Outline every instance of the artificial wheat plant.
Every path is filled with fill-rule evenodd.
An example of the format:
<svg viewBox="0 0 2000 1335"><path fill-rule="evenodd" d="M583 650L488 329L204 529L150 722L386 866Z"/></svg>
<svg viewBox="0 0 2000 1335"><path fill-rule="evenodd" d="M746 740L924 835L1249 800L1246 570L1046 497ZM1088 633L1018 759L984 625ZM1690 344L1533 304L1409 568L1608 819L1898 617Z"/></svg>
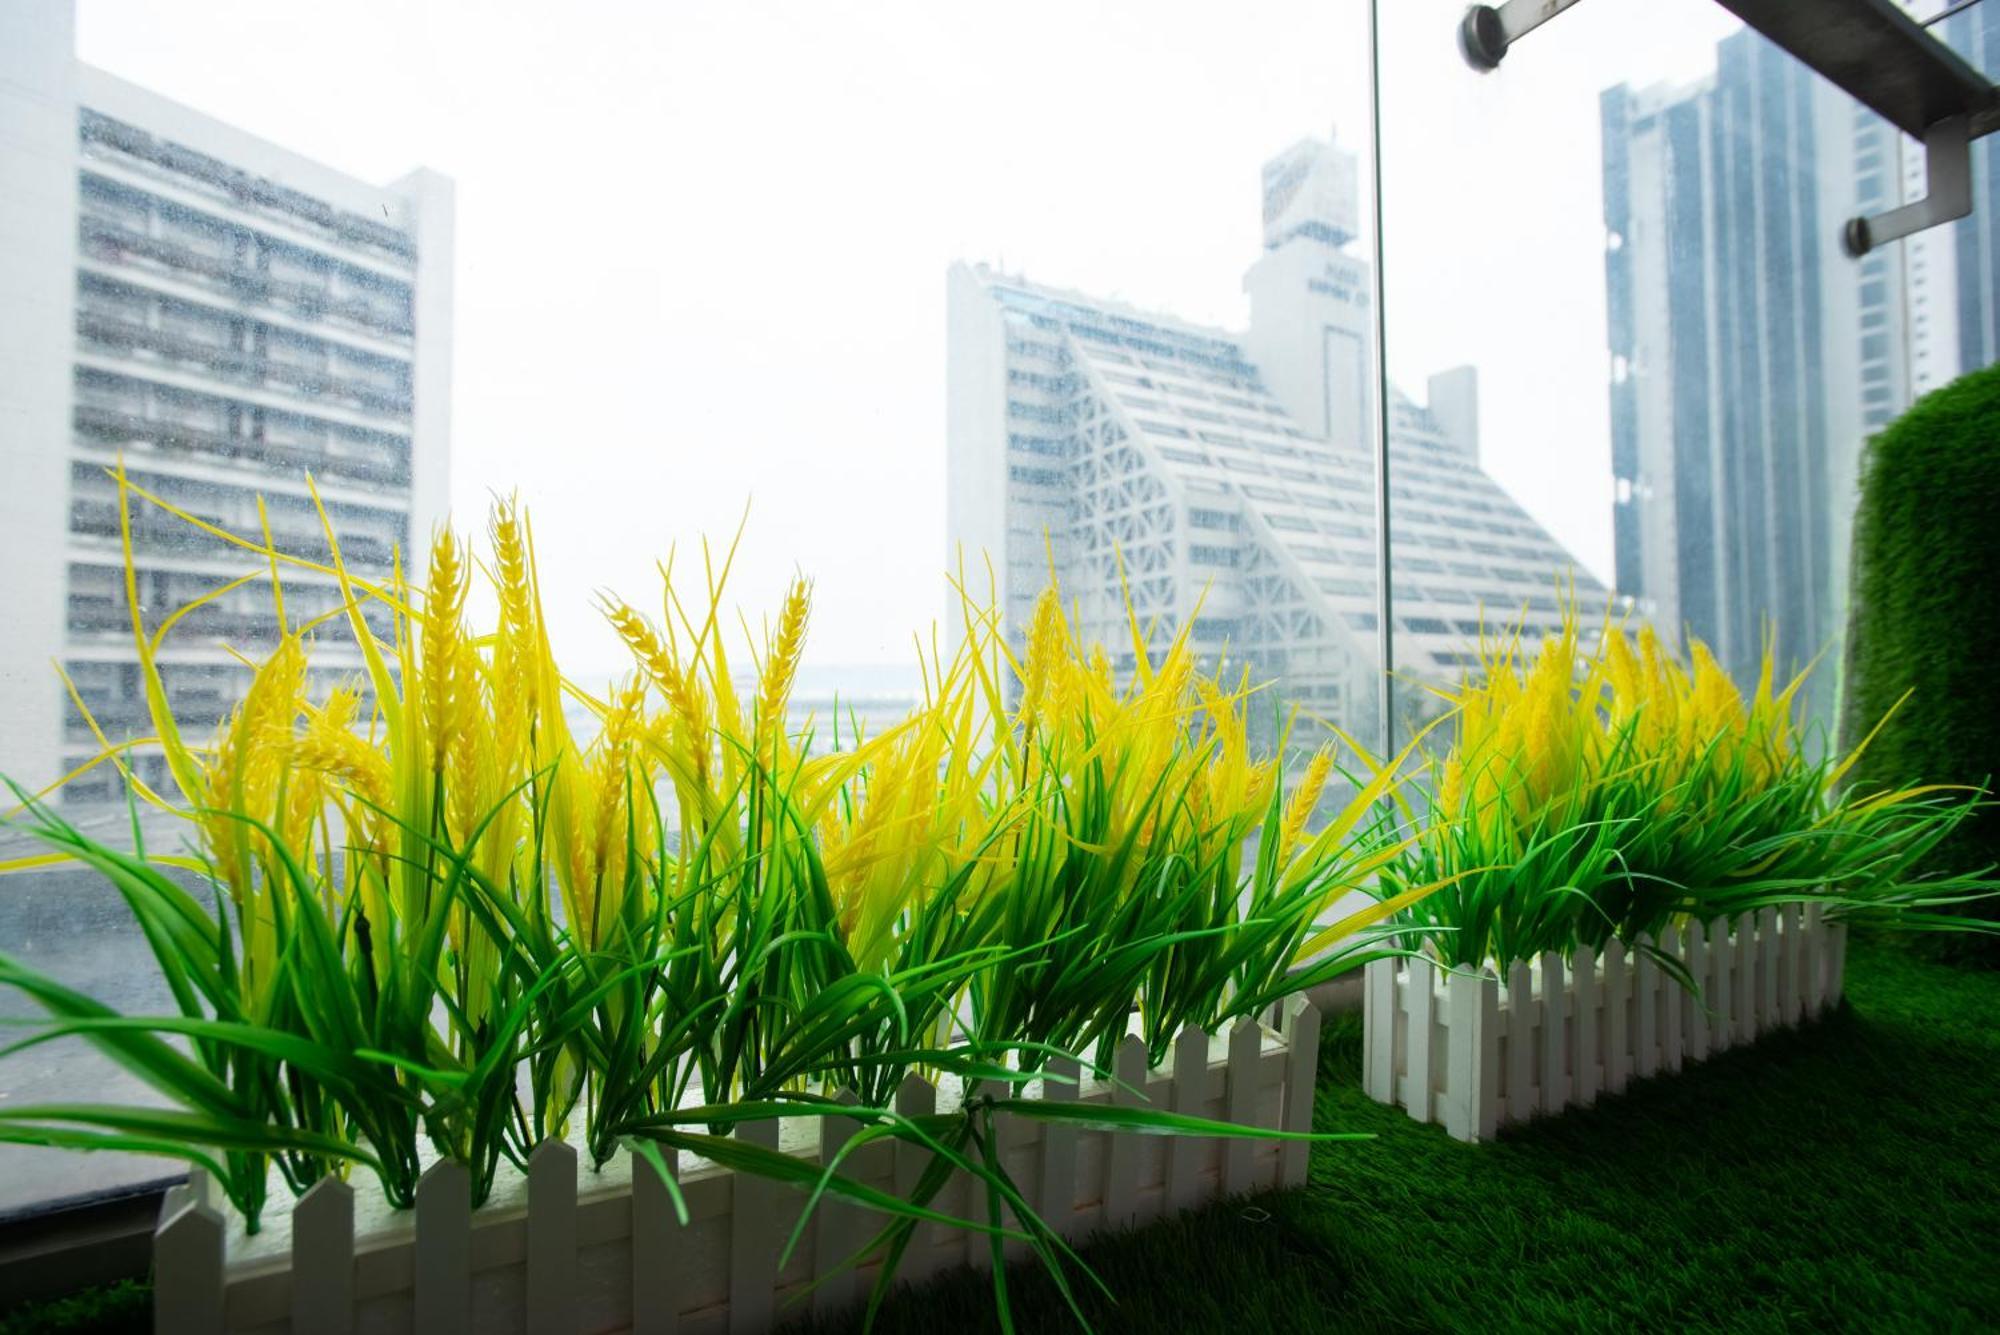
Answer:
<svg viewBox="0 0 2000 1335"><path fill-rule="evenodd" d="M692 580L666 562L650 609L605 592L599 607L632 658L629 672L597 696L564 675L551 652L528 517L510 500L494 504L482 552L449 527L431 539L421 577L357 578L322 510L328 559L316 563L201 522L117 471L130 603L137 606L131 509L153 505L258 558L260 569L133 633L153 734L102 748L135 802L129 849L89 838L38 796L23 795L26 826L50 851L0 871L71 861L96 869L121 890L176 1001L176 1015L124 1016L4 958L0 978L37 999L50 1017L8 1050L80 1034L142 1077L167 1106L49 1105L0 1109L0 1139L173 1154L208 1169L254 1229L273 1179L293 1192L360 1166L401 1207L432 1158L465 1162L483 1199L502 1160L521 1166L541 1140L572 1135L597 1166L625 1148L666 1174L663 1154L688 1151L881 1211L879 1301L919 1220L1025 1239L1060 1276L1075 1258L1027 1206L992 1153L992 1117L1005 1112L1143 1132L1274 1135L1150 1110L1014 1094L1061 1056L1105 1077L1114 1046L1135 1032L1158 1060L1184 1024L1216 1028L1361 961L1429 885L1417 882L1343 917L1333 907L1409 852L1389 815L1399 762L1380 766L1335 739L1286 792L1277 761L1250 753L1248 715L1262 700L1247 677L1204 674L1186 639L1131 622L1133 672L1119 680L1102 646L1081 643L1052 581L1017 657L989 598L962 593L952 648L922 648L923 697L908 716L869 737L839 719L795 719L789 706L811 619L812 585L799 578L762 634L731 635L722 609L735 549L703 550ZM208 740L188 737L170 708L158 665L164 641L185 614L256 579L269 583L275 636L240 705ZM890 1136L922 1145L933 1165L907 1200L728 1135L746 1120L840 1115L863 1123L847 1150ZM908 1120L893 1113L894 1090L913 1071L983 1089L947 1116ZM986 1184L986 1219L953 1219L930 1204L955 1171ZM359 645L363 671L345 681L314 672L316 643L337 632ZM339 606L318 620L287 614L287 581L333 582ZM174 849L146 846L138 803L165 811L186 833ZM144 747L165 755L168 791L147 787L130 761ZM1351 795L1322 825L1315 815L1336 776Z"/></svg>
<svg viewBox="0 0 2000 1335"><path fill-rule="evenodd" d="M1980 930L1975 920L1910 910L1952 906L1995 893L1990 873L1940 877L1924 871L1926 854L1980 803L1982 793L1938 785L1864 791L1842 782L1860 753L1815 759L1796 704L1805 675L1778 686L1769 643L1747 699L1697 638L1683 663L1645 626L1632 635L1614 620L1586 647L1572 602L1560 630L1531 651L1518 630L1481 637L1478 667L1445 693L1454 742L1431 760L1417 805L1421 827L1383 884L1437 884L1442 888L1400 915L1445 963L1501 965L1617 938L1631 946L1686 918L1707 922L1786 903L1821 903L1830 917L1920 930Z"/></svg>

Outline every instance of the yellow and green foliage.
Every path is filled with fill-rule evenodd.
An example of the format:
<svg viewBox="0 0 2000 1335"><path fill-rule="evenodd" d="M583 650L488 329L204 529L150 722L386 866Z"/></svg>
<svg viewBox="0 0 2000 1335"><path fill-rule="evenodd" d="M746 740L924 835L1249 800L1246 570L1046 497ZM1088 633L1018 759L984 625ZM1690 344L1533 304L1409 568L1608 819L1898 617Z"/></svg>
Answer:
<svg viewBox="0 0 2000 1335"><path fill-rule="evenodd" d="M1417 888L1336 920L1329 911L1402 852L1382 821L1395 767L1371 768L1324 827L1312 828L1337 759L1322 749L1287 797L1278 762L1250 751L1251 682L1204 675L1185 636L1149 650L1150 628L1131 624L1133 670L1121 681L1102 646L1082 644L1051 585L1017 658L989 604L964 596L952 649L926 653L921 703L872 737L788 709L811 615L812 586L796 580L767 633L732 648L722 603L732 553L704 553L698 581L678 579L669 561L650 611L607 594L600 609L631 655L631 669L600 696L563 674L551 649L527 516L505 501L493 507L483 553L448 528L431 541L422 575L369 583L349 571L330 523L324 565L200 525L264 562L277 636L240 705L210 740L189 737L169 710L157 663L176 620L134 630L154 733L99 757L187 831L176 848L111 848L32 800L28 825L58 858L93 866L122 890L178 1003L177 1015L126 1018L2 958L0 980L35 996L52 1018L27 1044L80 1033L146 1079L168 1110L70 1104L0 1110L0 1139L174 1153L209 1168L254 1225L272 1167L291 1190L362 1164L396 1205L408 1205L426 1152L466 1161L482 1196L502 1159L519 1164L547 1136L579 1135L592 1160L693 1149L746 1171L790 1172L725 1132L744 1118L827 1115L836 1092L853 1091L867 1135L915 1138L943 1165L912 1200L882 1202L835 1175L824 1186L889 1214L880 1245L897 1248L951 1167L999 1180L972 1152L1005 1099L976 1101L949 1123L909 1125L888 1110L909 1071L1011 1083L1063 1052L1102 1064L1129 1031L1162 1057L1182 1024L1219 1027L1358 962ZM338 627L287 617L284 588L304 575L339 587ZM364 670L351 680L315 675L316 643L337 632L359 645ZM147 789L128 763L133 749L163 751L174 792ZM123 509L164 504L118 474ZM1024 1223L1049 1264L1067 1264L1052 1234ZM1219 1130L1159 1111L1150 1130ZM595 725L572 730L565 702Z"/></svg>
<svg viewBox="0 0 2000 1335"><path fill-rule="evenodd" d="M1612 621L1587 645L1572 607L1561 630L1530 651L1518 633L1482 639L1479 668L1448 693L1453 744L1430 762L1422 829L1386 884L1443 882L1444 888L1406 914L1439 955L1454 964L1505 963L1619 937L1629 944L1686 914L1704 921L1778 903L1810 898L1849 918L1920 927L1965 927L1959 918L1905 918L1910 907L1957 905L1988 892L1980 878L1934 878L1921 871L1921 855L1975 807L1965 792L1929 787L1869 793L1844 792L1840 783L1861 749L1840 761L1811 759L1796 714L1803 674L1779 688L1769 650L1747 700L1697 639L1684 664L1645 626L1634 636Z"/></svg>

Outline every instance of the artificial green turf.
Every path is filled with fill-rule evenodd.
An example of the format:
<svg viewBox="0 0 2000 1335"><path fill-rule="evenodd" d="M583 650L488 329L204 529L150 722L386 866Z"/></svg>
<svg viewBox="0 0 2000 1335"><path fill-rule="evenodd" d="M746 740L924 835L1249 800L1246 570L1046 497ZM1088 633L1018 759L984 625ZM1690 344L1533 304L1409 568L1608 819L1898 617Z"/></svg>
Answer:
<svg viewBox="0 0 2000 1335"><path fill-rule="evenodd" d="M1087 1304L1097 1330L1229 1335L1336 1330L1933 1330L1993 1328L2000 1316L2000 974L1917 959L1895 944L1856 942L1848 969L1849 1008L1803 1030L1779 1035L1479 1147L1460 1144L1361 1093L1358 1016L1330 1024L1322 1051L1316 1127L1377 1132L1379 1140L1316 1147L1306 1188L1217 1209L1093 1246L1085 1254L1119 1299ZM962 1276L908 1296L883 1313L884 1332L995 1330L990 1286ZM1017 1268L1010 1283L1021 1331L1067 1328L1057 1296L1041 1277Z"/></svg>
<svg viewBox="0 0 2000 1335"><path fill-rule="evenodd" d="M1352 1016L1328 1025L1315 1118L1320 1129L1377 1132L1379 1140L1316 1147L1307 1188L1214 1209L1092 1246L1085 1254L1119 1299L1086 1304L1097 1330L1230 1335L1333 1330L1937 1330L1993 1328L2000 1311L2000 971L1954 968L1865 940L1850 950L1847 1009L1800 1032L1782 1034L1482 1146L1466 1146L1367 1099L1359 1089L1360 1028ZM997 1330L989 1280L962 1275L899 1297L877 1325L884 1333ZM1020 1331L1074 1329L1048 1282L1018 1267L1010 1281ZM65 1325L47 1308L0 1323L0 1332L142 1330L143 1313L127 1324Z"/></svg>
<svg viewBox="0 0 2000 1335"><path fill-rule="evenodd" d="M62 1335L134 1335L151 1330L150 1286L129 1280L38 1304L34 1304L0 1315L0 1335L41 1335L58 1332Z"/></svg>

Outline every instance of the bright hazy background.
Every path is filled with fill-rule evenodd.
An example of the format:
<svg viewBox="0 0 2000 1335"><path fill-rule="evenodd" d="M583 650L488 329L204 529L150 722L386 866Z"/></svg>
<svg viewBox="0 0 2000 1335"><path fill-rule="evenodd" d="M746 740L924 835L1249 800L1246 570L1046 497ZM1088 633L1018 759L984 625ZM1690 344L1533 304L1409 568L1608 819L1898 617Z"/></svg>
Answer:
<svg viewBox="0 0 2000 1335"><path fill-rule="evenodd" d="M1366 9L1356 0L1106 3L493 3L489 0L81 0L80 57L293 149L374 181L426 164L458 182L453 504L473 516L492 490L519 488L531 506L560 648L585 673L613 664L617 650L587 605L598 587L652 601L657 557L752 518L734 589L753 610L772 606L795 567L818 579L811 664L907 662L910 634L944 608L944 269L960 257L1224 326L1244 321L1240 276L1260 245L1258 171L1263 159L1308 134L1367 150ZM1390 0L1384 4L1390 366L1420 398L1426 373L1468 361L1482 371L1484 454L1492 471L1600 577L1611 576L1597 94L1607 85L1704 75L1733 20L1707 0L1592 0L1526 40L1497 75L1473 75L1452 48L1458 0Z"/></svg>

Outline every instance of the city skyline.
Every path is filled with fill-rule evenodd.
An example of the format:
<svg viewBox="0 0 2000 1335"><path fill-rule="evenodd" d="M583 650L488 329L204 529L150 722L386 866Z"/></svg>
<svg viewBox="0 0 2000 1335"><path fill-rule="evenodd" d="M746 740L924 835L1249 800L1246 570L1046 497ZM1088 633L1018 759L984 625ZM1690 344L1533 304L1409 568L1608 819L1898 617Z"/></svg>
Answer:
<svg viewBox="0 0 2000 1335"><path fill-rule="evenodd" d="M1753 678L1767 633L1775 633L1778 669L1788 676L1803 668L1835 634L1832 533L1846 513L1831 479L1860 448L1859 396L1832 374L1836 337L1826 311L1828 292L1857 283L1855 266L1831 241L1854 201L1836 136L1826 131L1843 109L1796 60L1747 30L1718 45L1716 73L1688 87L1608 88L1602 98L1607 255L1606 268L1618 588L1666 633L1688 629L1740 680ZM1764 294L1755 304L1736 299L1750 289Z"/></svg>
<svg viewBox="0 0 2000 1335"><path fill-rule="evenodd" d="M817 669L829 666L867 666L871 668L908 670L908 654L904 654L900 640L906 633L899 624L890 624L887 635L879 638L890 647L873 658L852 653L853 635L848 633L856 624L852 616L840 621L840 602L843 593L833 588L831 578L821 578L826 606L822 606L822 626L825 640L833 645L811 668ZM1582 528L1588 531L1590 507L1574 505L1574 491L1570 502L1552 502L1543 496L1540 486L1516 487L1516 491L1538 521L1554 530L1576 532ZM1518 469L1518 464L1510 464L1510 451L1504 430L1495 430L1489 421L1486 430L1486 451L1498 476L1505 476L1511 465ZM1401 314L1406 308L1405 302L1398 302L1398 287L1394 245L1392 241L1392 281L1390 285L1390 319L1392 323L1392 361L1405 362L1398 352L1405 344L1396 334L1397 327L1406 324L1406 317ZM1510 387L1505 377L1488 374L1482 381L1482 405L1488 418L1505 415L1493 409L1496 401L1503 402ZM1612 565L1606 552L1594 552L1597 543L1590 540L1579 540L1569 547L1584 570L1608 570ZM1589 471L1572 468L1558 468L1549 471L1560 480L1574 485L1579 478L1584 478L1589 486L1609 486L1610 470L1601 478L1593 478ZM760 542L760 530L765 527L760 514L763 505L754 498L749 548L756 548ZM538 513L548 508L542 499L531 492L525 498ZM561 507L556 518L565 522L559 528L569 528L574 519L568 512L568 506ZM662 534L657 543L663 546L676 538L688 539L692 534ZM745 588L743 601L750 605L758 603L758 592ZM924 623L924 618L912 618L909 630L918 630ZM1356 241L1366 229L1362 223L1356 226ZM1392 193L1392 204L1404 196ZM606 659L603 663L607 670L614 660ZM587 625L589 614L578 614ZM1588 457L1591 448L1583 448L1582 455ZM876 632L870 632L864 639L876 638ZM1357 406L1364 406L1364 400L1355 399ZM1598 410L1597 418L1604 418L1603 410ZM1576 448L1578 442L1571 441L1570 448ZM1366 174L1362 174L1362 187L1366 182ZM466 476L465 470L460 470L460 476ZM460 504L460 512L464 512L464 504ZM753 580L744 580L745 587ZM1349 188L1359 194L1355 186ZM1488 81L1488 88L1495 85ZM1041 270L1034 270L1039 277ZM592 536L595 543L599 536Z"/></svg>
<svg viewBox="0 0 2000 1335"><path fill-rule="evenodd" d="M1742 30L1718 43L1713 71L1687 84L1611 85L1601 96L1608 326L1618 588L1663 629L1688 627L1741 682L1754 675L1769 634L1782 673L1798 672L1842 642L1849 567L1849 536L1865 442L1922 395L1995 357L1993 256L2000 233L1994 145L1975 147L1973 214L1854 259L1834 241L1846 219L1879 212L1924 195L1923 155L1872 112L1822 81L1757 33ZM2000 26L1973 12L1952 15L1938 31L1959 51L1987 63L2000 57ZM1840 654L1809 685L1813 712L1830 717ZM1931 0L1910 7L1921 15L1942 7Z"/></svg>
<svg viewBox="0 0 2000 1335"><path fill-rule="evenodd" d="M772 605L795 568L817 579L816 662L906 664L910 634L943 617L936 562L944 536L943 371L937 273L963 255L1214 324L1241 326L1240 260L1257 239L1257 163L1306 134L1365 137L1364 11L1295 4L1230 18L1193 4L1160 7L1140 30L1111 12L1025 7L1002 24L926 8L690 15L617 8L577 24L477 23L454 5L356 6L345 23L304 30L281 6L132 6L84 0L83 57L365 177L387 179L421 159L449 172L460 187L455 507L476 520L491 490L520 489L536 520L557 627L583 665L615 666L619 651L589 607L596 587L643 592L668 545L730 535L748 499L751 519L734 590L747 608ZM1606 60L1643 78L1685 72L1728 18L1707 0L1686 0L1673 30L1641 51L1622 41L1618 5L1582 6L1503 79L1472 76L1450 47L1457 4L1396 6L1387 16L1391 367L1413 385L1438 365L1478 363L1488 465L1593 571L1609 574L1608 473L1598 359L1601 293L1595 199L1571 199L1576 177L1594 194L1594 134L1576 134ZM1445 136L1449 124L1517 131L1508 153L1545 206L1530 210L1570 258L1534 279L1492 271L1451 203L1508 158ZM1008 95L1028 68L1074 91L1059 107ZM822 110L809 124L776 112L802 99ZM369 97L350 97L354 69L370 70ZM1100 143L1076 126L1126 126ZM1106 65L1092 53L1114 47L1133 58ZM258 51L288 53L280 78Z"/></svg>

